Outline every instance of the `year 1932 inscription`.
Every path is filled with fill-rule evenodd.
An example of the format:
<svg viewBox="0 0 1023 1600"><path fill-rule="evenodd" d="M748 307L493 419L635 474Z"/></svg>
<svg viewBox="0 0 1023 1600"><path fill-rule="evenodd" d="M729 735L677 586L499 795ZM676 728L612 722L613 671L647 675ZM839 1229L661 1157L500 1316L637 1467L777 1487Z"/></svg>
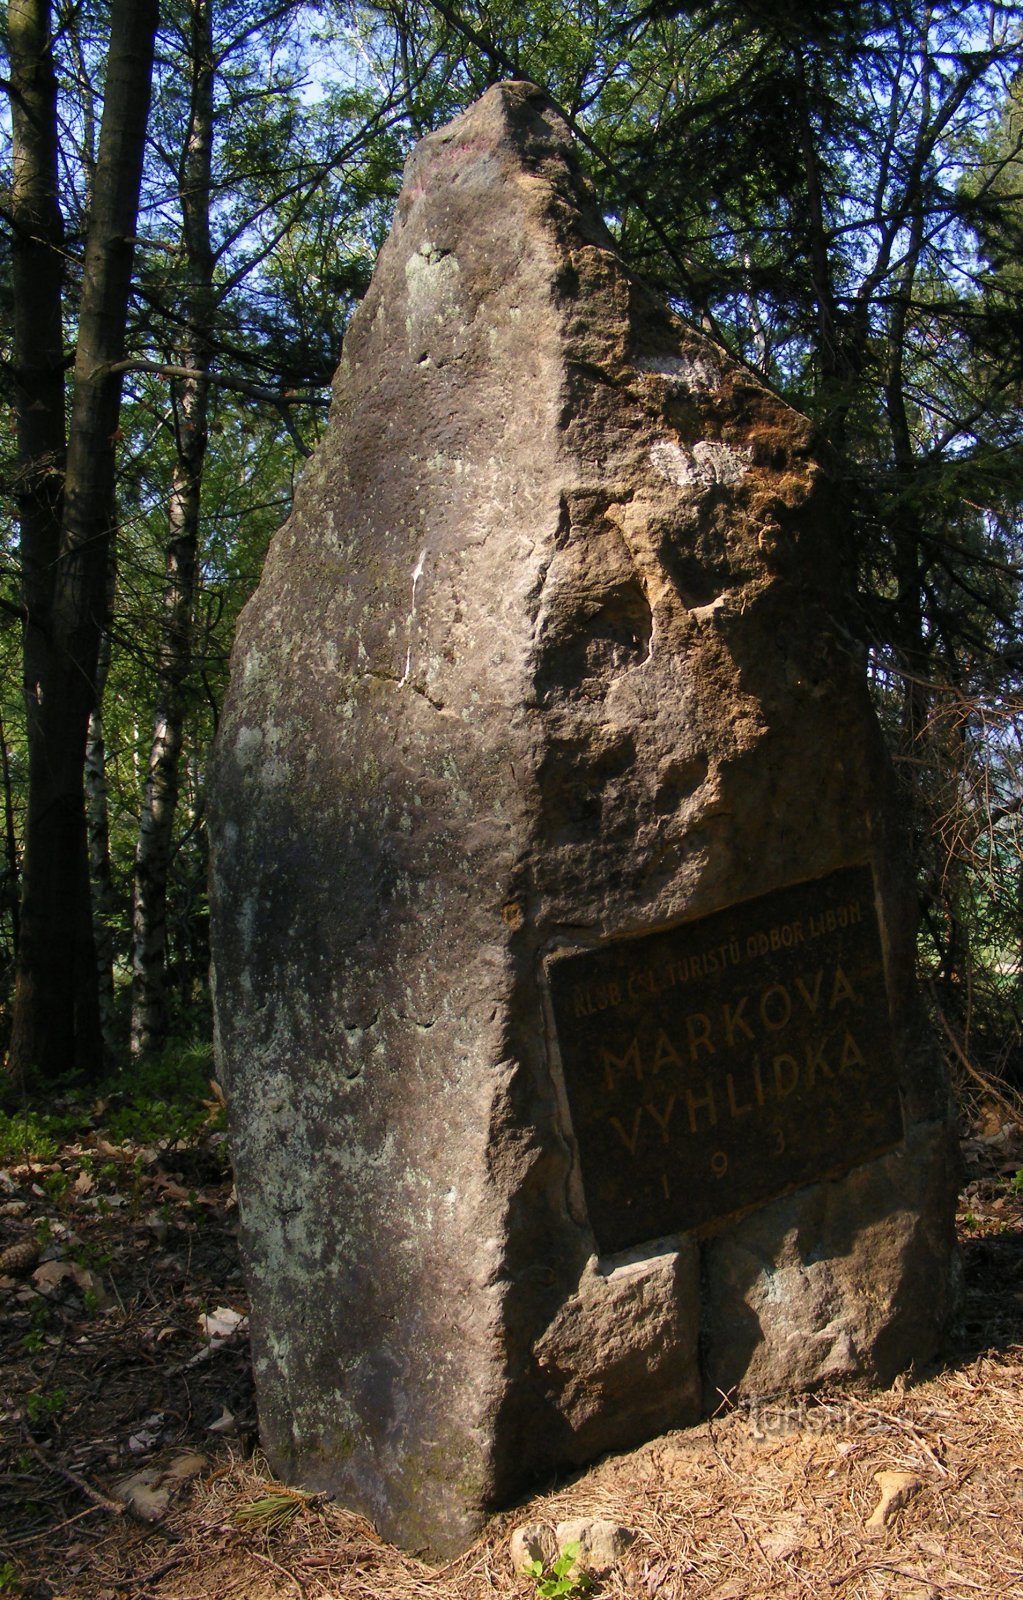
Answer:
<svg viewBox="0 0 1023 1600"><path fill-rule="evenodd" d="M888 1004L870 868L862 865L737 905L693 923L585 951L549 957L547 968L554 1018L591 1224L601 1253L612 1253L653 1238L709 1223L792 1187L844 1171L896 1144L903 1136L901 1103L893 1068Z"/></svg>

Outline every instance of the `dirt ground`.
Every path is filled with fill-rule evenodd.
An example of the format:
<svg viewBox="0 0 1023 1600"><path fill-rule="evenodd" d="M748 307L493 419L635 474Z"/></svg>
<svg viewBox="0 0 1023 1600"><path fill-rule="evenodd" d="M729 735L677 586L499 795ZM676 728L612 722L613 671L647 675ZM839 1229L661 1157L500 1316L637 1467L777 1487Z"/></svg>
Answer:
<svg viewBox="0 0 1023 1600"><path fill-rule="evenodd" d="M582 1583L517 1575L509 1559L508 1534L519 1525L595 1516L630 1530L629 1548L588 1590L608 1600L898 1597L913 1600L1023 1597L1023 1137L992 1105L965 1139L968 1181L959 1218L966 1274L964 1310L945 1367L881 1394L833 1392L795 1403L724 1410L710 1422L601 1463L495 1520L473 1550L443 1569L431 1568L381 1542L367 1522L318 1497L305 1497L273 1483L257 1450L231 1186L222 1137L211 1131L150 1145L110 1138L98 1127L48 1161L23 1161L0 1172L0 1594L31 1600L230 1600L477 1600L484 1596L581 1595Z"/></svg>

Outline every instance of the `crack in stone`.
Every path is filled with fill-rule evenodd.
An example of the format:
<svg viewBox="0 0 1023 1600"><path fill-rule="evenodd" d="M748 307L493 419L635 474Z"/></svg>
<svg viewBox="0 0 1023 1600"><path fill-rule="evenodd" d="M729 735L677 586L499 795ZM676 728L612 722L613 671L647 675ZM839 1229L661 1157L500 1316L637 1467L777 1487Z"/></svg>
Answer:
<svg viewBox="0 0 1023 1600"><path fill-rule="evenodd" d="M365 669L355 675L361 679L369 679L392 685L396 688L403 688L421 697L435 710L445 715L452 716L444 701L436 699L419 683L404 677L399 678L395 673L377 669Z"/></svg>
<svg viewBox="0 0 1023 1600"><path fill-rule="evenodd" d="M625 385L619 380L613 377L597 364L589 361L570 358L566 361L567 369L602 384L617 393L626 392Z"/></svg>
<svg viewBox="0 0 1023 1600"><path fill-rule="evenodd" d="M342 1019L342 1026L345 1032L350 1034L363 1033L368 1031L376 1026L380 1017L380 1011L379 1006L368 1021L364 1023L352 1022Z"/></svg>

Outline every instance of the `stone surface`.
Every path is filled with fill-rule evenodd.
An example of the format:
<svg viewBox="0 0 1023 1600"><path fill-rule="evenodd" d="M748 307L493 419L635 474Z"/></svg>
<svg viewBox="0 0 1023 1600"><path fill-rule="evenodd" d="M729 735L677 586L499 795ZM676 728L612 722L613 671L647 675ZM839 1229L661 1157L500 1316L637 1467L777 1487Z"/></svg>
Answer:
<svg viewBox="0 0 1023 1600"><path fill-rule="evenodd" d="M635 1537L635 1531L609 1520L586 1517L559 1522L554 1529L543 1523L525 1524L513 1530L509 1538L509 1559L515 1573L532 1575L533 1564L538 1562L546 1571L558 1557L567 1554L568 1547L575 1546L575 1558L568 1575L581 1572L605 1572L620 1562Z"/></svg>
<svg viewBox="0 0 1023 1600"><path fill-rule="evenodd" d="M958 1294L958 1258L950 1252L947 1217L949 1198L957 1189L958 1151L949 1128L939 1125L912 1126L904 1144L878 1160L854 1169L841 1184L813 1184L778 1205L754 1212L705 1244L706 1285L703 1305L704 1397L709 1407L721 1393L748 1400L790 1389L868 1380L887 1386L906 1365L910 1351L934 1353L940 1346L945 1322Z"/></svg>
<svg viewBox="0 0 1023 1600"><path fill-rule="evenodd" d="M905 877L897 808L848 626L849 567L841 499L815 453L811 428L721 350L674 321L616 255L578 175L564 124L529 85L501 84L411 156L392 234L346 340L329 427L245 611L210 784L211 898L218 1064L229 1098L262 1437L274 1469L376 1520L382 1534L440 1556L466 1546L487 1513L532 1480L696 1418L718 1384L751 1392L878 1376L933 1353L952 1294L952 1162L945 1099L912 994L912 886ZM691 1213L647 1212L666 1236L600 1240L572 1110L585 1061L565 1081L557 1046L572 1041L552 996L556 964L868 867L885 981L863 991L808 959L751 988L769 1034L801 981L821 1028L798 1038L839 1090L813 1101L805 1074L802 1123L780 1125L765 1093L730 1102L718 1082L715 1121L669 1086L667 1067L714 1069L710 955L686 969L687 1005L639 1061L644 1086L609 1163L620 1193L699 1157L711 1184L725 1106L750 1121L742 1162L764 1162L822 1107L846 1118L851 1155L804 1162ZM859 1142L857 1086L895 1078L883 1143ZM872 1039L867 1014L890 1002L883 1054L860 1065L835 1031Z"/></svg>
<svg viewBox="0 0 1023 1600"><path fill-rule="evenodd" d="M881 1534L897 1512L902 1509L923 1486L923 1480L914 1473L902 1471L882 1471L875 1474L880 1498L877 1506L864 1524L864 1530L873 1535Z"/></svg>
<svg viewBox="0 0 1023 1600"><path fill-rule="evenodd" d="M204 1470L208 1463L204 1456L196 1452L186 1452L172 1459L166 1466L144 1469L121 1480L114 1486L113 1493L115 1499L130 1507L137 1516L146 1521L158 1521L169 1507L173 1497L184 1485Z"/></svg>
<svg viewBox="0 0 1023 1600"><path fill-rule="evenodd" d="M543 1523L530 1523L514 1529L509 1539L509 1557L513 1570L520 1574L530 1572L534 1563L539 1562L543 1568L548 1567L557 1555L558 1551L554 1530Z"/></svg>
<svg viewBox="0 0 1023 1600"><path fill-rule="evenodd" d="M555 1540L559 1554L565 1554L569 1546L578 1546L573 1571L586 1572L605 1572L620 1562L635 1537L634 1531L606 1519L578 1518L564 1521L556 1525Z"/></svg>
<svg viewBox="0 0 1023 1600"><path fill-rule="evenodd" d="M575 1289L569 1292L546 1327L535 1337L532 1354L548 1392L570 1429L570 1461L584 1463L606 1450L635 1443L699 1414L701 1403L699 1375L693 1356L699 1333L699 1250L691 1239L675 1238L672 1250L660 1255L648 1249L608 1271L593 1255L582 1271Z"/></svg>

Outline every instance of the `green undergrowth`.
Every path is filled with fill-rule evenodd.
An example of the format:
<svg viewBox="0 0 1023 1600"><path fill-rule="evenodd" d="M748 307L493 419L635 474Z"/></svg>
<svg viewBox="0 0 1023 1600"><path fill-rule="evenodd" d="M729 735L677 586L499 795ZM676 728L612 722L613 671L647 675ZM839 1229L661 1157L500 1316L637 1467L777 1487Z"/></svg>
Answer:
<svg viewBox="0 0 1023 1600"><path fill-rule="evenodd" d="M577 1540L567 1544L547 1570L539 1560L530 1561L525 1568L526 1574L533 1578L539 1600L578 1600L590 1594L593 1586L592 1580L587 1573L576 1566L580 1545Z"/></svg>
<svg viewBox="0 0 1023 1600"><path fill-rule="evenodd" d="M42 1114L26 1111L11 1113L0 1111L0 1167L29 1161L41 1163L53 1161L60 1145L75 1133L75 1121L51 1114Z"/></svg>
<svg viewBox="0 0 1023 1600"><path fill-rule="evenodd" d="M110 1142L162 1146L196 1141L200 1136L223 1129L223 1108L212 1082L214 1071L211 1045L207 1040L169 1042L160 1053L142 1062L128 1064L90 1089L71 1092L52 1101L48 1109L31 1105L9 1112L0 1111L0 1166L25 1162L46 1163L54 1160L60 1147L100 1130Z"/></svg>

